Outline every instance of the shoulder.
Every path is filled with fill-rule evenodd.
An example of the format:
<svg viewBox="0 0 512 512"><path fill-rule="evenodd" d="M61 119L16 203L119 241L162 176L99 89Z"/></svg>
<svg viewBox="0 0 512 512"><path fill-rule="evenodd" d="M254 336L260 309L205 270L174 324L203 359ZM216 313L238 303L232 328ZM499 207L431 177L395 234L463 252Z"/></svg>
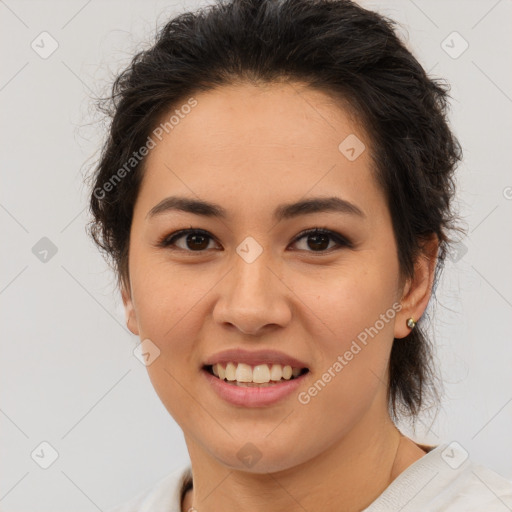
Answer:
<svg viewBox="0 0 512 512"><path fill-rule="evenodd" d="M107 510L107 512L148 512L154 510L165 510L169 512L181 512L181 492L184 484L189 480L191 472L189 465L182 466L166 475L149 488L146 489L130 499Z"/></svg>
<svg viewBox="0 0 512 512"><path fill-rule="evenodd" d="M427 512L498 512L512 508L512 482L491 469L470 460L468 452L456 441L436 446L401 473L364 512L395 512L399 509L403 512L415 512L419 510Z"/></svg>
<svg viewBox="0 0 512 512"><path fill-rule="evenodd" d="M441 495L433 501L433 505L439 505L432 510L442 510L445 502L450 504L449 510L458 511L473 512L485 510L487 512L499 512L505 510L512 510L512 481L508 480L488 467L470 462L460 473L457 478L448 481L444 492L445 496Z"/></svg>

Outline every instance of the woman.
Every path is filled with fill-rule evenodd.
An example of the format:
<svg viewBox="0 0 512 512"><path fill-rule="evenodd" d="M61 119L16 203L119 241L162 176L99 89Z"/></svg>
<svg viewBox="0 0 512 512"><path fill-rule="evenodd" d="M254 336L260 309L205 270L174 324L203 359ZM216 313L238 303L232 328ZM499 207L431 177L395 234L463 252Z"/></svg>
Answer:
<svg viewBox="0 0 512 512"><path fill-rule="evenodd" d="M401 433L394 423L401 417L416 417L424 406L435 403L436 389L428 340L422 330L422 317L440 273L455 222L451 208L454 170L462 152L446 121L448 88L430 78L396 36L392 21L346 0L232 0L174 18L162 29L153 47L138 54L114 83L111 130L94 177L91 197L92 235L114 264L130 330L141 339L140 353L159 398L183 431L192 464L173 473L115 511L338 511L503 510L512 507L512 484L491 470L472 463L460 444L420 445Z"/></svg>

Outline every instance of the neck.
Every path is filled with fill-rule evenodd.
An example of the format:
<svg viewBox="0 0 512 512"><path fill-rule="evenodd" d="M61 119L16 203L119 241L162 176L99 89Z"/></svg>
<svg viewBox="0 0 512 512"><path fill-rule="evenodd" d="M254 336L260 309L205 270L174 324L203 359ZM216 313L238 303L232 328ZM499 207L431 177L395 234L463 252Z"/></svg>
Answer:
<svg viewBox="0 0 512 512"><path fill-rule="evenodd" d="M241 509L248 512L262 511L275 512L290 509L321 510L325 512L349 512L358 511L370 505L401 472L424 453L420 448L402 435L387 415L386 420L377 422L375 417L363 419L360 424L332 446L314 458L294 467L271 473L253 473L229 468L207 455L197 444L186 438L192 465L194 488L187 495L182 507L185 512L192 506L200 512L212 512L220 510L227 512L237 512Z"/></svg>

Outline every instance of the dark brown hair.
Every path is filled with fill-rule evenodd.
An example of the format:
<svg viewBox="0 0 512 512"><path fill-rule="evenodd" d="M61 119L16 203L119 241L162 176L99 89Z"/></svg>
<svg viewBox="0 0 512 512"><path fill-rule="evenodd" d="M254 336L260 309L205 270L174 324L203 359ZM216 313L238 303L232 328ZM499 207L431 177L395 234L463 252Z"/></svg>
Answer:
<svg viewBox="0 0 512 512"><path fill-rule="evenodd" d="M107 101L111 118L109 133L93 176L90 206L93 218L88 231L113 265L120 285L128 283L128 248L133 209L144 170L144 160L139 153L164 114L194 94L221 86L247 82L255 83L300 82L328 93L348 104L369 136L375 176L385 194L392 219L401 272L406 278L413 275L414 263L421 252L421 241L430 234L436 234L440 242L436 272L436 284L450 241L447 232L454 227L455 217L451 208L454 186L453 172L463 153L446 120L449 86L444 80L429 78L420 64L395 34L396 22L347 0L223 0L193 12L183 13L168 21L158 33L152 46L134 56L129 66L117 76ZM389 405L391 415L397 419L398 413L416 417L425 402L425 397L436 395L431 344L423 329L423 317L407 337L394 340L390 362Z"/></svg>

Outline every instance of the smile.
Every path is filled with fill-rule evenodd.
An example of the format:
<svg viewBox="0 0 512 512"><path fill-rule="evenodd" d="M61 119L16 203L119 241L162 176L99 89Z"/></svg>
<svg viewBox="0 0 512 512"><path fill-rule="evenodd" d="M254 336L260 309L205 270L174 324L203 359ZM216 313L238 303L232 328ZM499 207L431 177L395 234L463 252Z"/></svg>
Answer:
<svg viewBox="0 0 512 512"><path fill-rule="evenodd" d="M273 364L259 364L254 366L244 363L229 362L225 364L218 363L204 367L208 372L218 378L233 385L252 387L263 387L277 384L279 382L292 380L309 371L305 368L293 367L289 365Z"/></svg>
<svg viewBox="0 0 512 512"><path fill-rule="evenodd" d="M218 364L203 367L201 373L215 395L233 406L244 408L267 407L278 403L296 394L300 386L304 385L303 381L307 378L310 372L307 368L295 368L288 365L259 364L253 367L245 363L234 363ZM260 380L267 379L267 372L269 380L264 382L256 382L252 379ZM220 375L215 375L213 366L216 366L215 371ZM228 380L225 376L229 376L233 380Z"/></svg>

